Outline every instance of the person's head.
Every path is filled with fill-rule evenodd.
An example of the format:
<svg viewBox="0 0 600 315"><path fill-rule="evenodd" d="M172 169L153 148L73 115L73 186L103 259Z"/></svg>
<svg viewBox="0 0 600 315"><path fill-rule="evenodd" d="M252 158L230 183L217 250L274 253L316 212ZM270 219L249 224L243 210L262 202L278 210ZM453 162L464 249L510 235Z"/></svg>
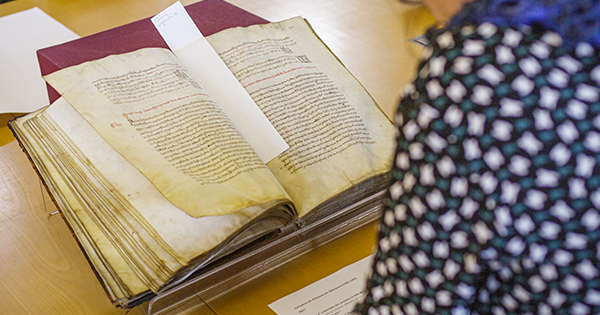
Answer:
<svg viewBox="0 0 600 315"><path fill-rule="evenodd" d="M464 3L472 1L470 0L422 0L423 4L425 4L430 10L439 23L445 23L453 17L460 9Z"/></svg>

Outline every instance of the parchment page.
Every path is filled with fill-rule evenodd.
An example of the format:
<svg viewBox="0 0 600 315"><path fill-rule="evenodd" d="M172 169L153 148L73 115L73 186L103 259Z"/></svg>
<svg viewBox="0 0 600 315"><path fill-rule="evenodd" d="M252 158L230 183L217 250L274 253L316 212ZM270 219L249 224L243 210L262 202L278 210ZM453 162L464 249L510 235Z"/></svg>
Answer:
<svg viewBox="0 0 600 315"><path fill-rule="evenodd" d="M318 204L369 177L387 172L390 168L392 160L394 129L391 123L360 84L318 38L307 23L300 17L277 23L226 30L211 36L207 39L291 148L267 164L294 202L301 217Z"/></svg>
<svg viewBox="0 0 600 315"><path fill-rule="evenodd" d="M115 55L58 71L44 77L93 127L112 147L140 171L173 204L194 217L225 214L286 196L277 181L212 99L186 72L169 50L157 48L149 48L122 55Z"/></svg>
<svg viewBox="0 0 600 315"><path fill-rule="evenodd" d="M230 214L219 216L191 217L166 200L145 177L102 139L95 131L64 99L62 97L42 112L17 119L15 130L25 132L20 137L26 147L31 142L41 144L29 150L33 160L37 154L42 155L43 166L38 168L42 174L50 171L51 176L44 176L50 188L57 182L60 189L53 195L57 201L66 200L60 208L65 212L73 210L73 217L82 222L83 232L91 241L92 247L85 247L86 251L95 251L112 263L106 263L106 268L127 271L112 276L116 282L120 279L138 295L138 282L144 283L145 290L151 289L156 293L182 266L164 255L166 250L185 266L202 255L207 258L229 250L216 248L222 244L226 244L231 236L234 250L240 241L256 238L269 231L289 224L292 219L292 212L280 214L283 209L273 208L276 202L284 203L288 200L279 200L240 210ZM261 226L264 230L251 229L242 239L234 236L260 215L260 221L255 226ZM102 209L111 210L115 213L105 213Z"/></svg>
<svg viewBox="0 0 600 315"><path fill-rule="evenodd" d="M14 123L13 127L19 135L19 139L26 148L49 189L53 192L52 196L58 196L55 200L63 211L63 215L69 223L73 233L85 250L91 261L107 285L115 300L147 291L148 287L141 282L129 265L119 254L115 248L88 216L59 171L54 165L58 162L41 148L36 137L30 134L23 124L40 113L33 113L26 116L18 118Z"/></svg>
<svg viewBox="0 0 600 315"><path fill-rule="evenodd" d="M252 207L222 216L191 217L174 206L163 197L154 185L120 155L103 139L96 133L89 123L82 118L64 99L60 98L46 110L46 114L54 121L85 156L93 167L98 170L111 185L118 192L134 207L135 213L132 213L156 239L166 243L168 247L174 251L174 255L180 256L186 263L216 246L240 228L268 209L260 207Z"/></svg>
<svg viewBox="0 0 600 315"><path fill-rule="evenodd" d="M44 117L44 111L38 115L24 123L25 127L35 138L60 174L60 182L64 181L68 190L61 189L58 198L62 198L71 194L75 196L80 210L91 219L98 228L94 234L101 231L115 248L120 256L129 264L136 274L151 288L157 290L164 281L168 280L171 270L179 269L181 265L157 246L152 246L153 250L160 250L160 254L155 255L147 245L147 241L155 242L143 235L143 230L136 230L124 220L119 220L117 212L123 214L117 207L114 212L105 210L112 209L111 205L116 205L110 197L110 193L101 191L101 187L89 181L94 179L86 174L85 166L76 162L69 146L62 143L60 134L52 132L53 128Z"/></svg>

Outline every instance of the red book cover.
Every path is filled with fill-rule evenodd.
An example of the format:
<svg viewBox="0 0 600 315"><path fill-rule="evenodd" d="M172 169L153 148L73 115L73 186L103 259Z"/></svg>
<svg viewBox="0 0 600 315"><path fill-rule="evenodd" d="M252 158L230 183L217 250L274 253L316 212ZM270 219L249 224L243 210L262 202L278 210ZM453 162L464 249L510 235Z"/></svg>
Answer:
<svg viewBox="0 0 600 315"><path fill-rule="evenodd" d="M148 18L59 45L39 50L37 54L42 76L52 73L58 70L88 61L100 59L109 55L125 53L148 47L161 47L168 48L148 16ZM222 30L234 27L244 27L256 24L264 24L268 21L222 0L204 0L185 7L191 17L204 36L208 36ZM47 85L50 102L53 102L61 96L51 87Z"/></svg>

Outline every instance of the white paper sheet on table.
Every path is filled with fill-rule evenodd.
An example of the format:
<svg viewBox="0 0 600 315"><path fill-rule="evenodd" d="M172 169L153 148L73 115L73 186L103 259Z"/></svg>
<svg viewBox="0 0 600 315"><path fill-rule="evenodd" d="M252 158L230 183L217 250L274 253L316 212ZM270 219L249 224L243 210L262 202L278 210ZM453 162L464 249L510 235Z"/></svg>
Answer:
<svg viewBox="0 0 600 315"><path fill-rule="evenodd" d="M373 254L338 271L268 305L277 315L343 315L350 314L354 308L354 306L364 298L366 282L370 271L373 259Z"/></svg>
<svg viewBox="0 0 600 315"><path fill-rule="evenodd" d="M45 81L42 79L36 53L37 50L79 38L79 36L55 20L37 7L0 18L0 113L18 113L31 112L49 104Z"/></svg>
<svg viewBox="0 0 600 315"><path fill-rule="evenodd" d="M192 76L212 97L225 113L261 159L266 163L289 148L287 144L223 62L201 33L181 3L177 2L151 19L151 20L169 47Z"/></svg>

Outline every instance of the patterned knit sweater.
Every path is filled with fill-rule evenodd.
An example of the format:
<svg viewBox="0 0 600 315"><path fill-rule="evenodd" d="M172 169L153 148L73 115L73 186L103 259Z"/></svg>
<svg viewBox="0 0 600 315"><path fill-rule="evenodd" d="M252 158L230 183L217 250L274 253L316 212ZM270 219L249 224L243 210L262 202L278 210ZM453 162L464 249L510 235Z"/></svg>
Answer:
<svg viewBox="0 0 600 315"><path fill-rule="evenodd" d="M418 70L418 77L408 89L399 106L396 122L398 127L397 152L379 233L379 242L367 288L366 300L355 310L362 314L600 314L600 88L600 51L592 44L574 40L567 43L557 33L539 25L519 26L467 18L460 13L447 29L428 31L430 46Z"/></svg>

